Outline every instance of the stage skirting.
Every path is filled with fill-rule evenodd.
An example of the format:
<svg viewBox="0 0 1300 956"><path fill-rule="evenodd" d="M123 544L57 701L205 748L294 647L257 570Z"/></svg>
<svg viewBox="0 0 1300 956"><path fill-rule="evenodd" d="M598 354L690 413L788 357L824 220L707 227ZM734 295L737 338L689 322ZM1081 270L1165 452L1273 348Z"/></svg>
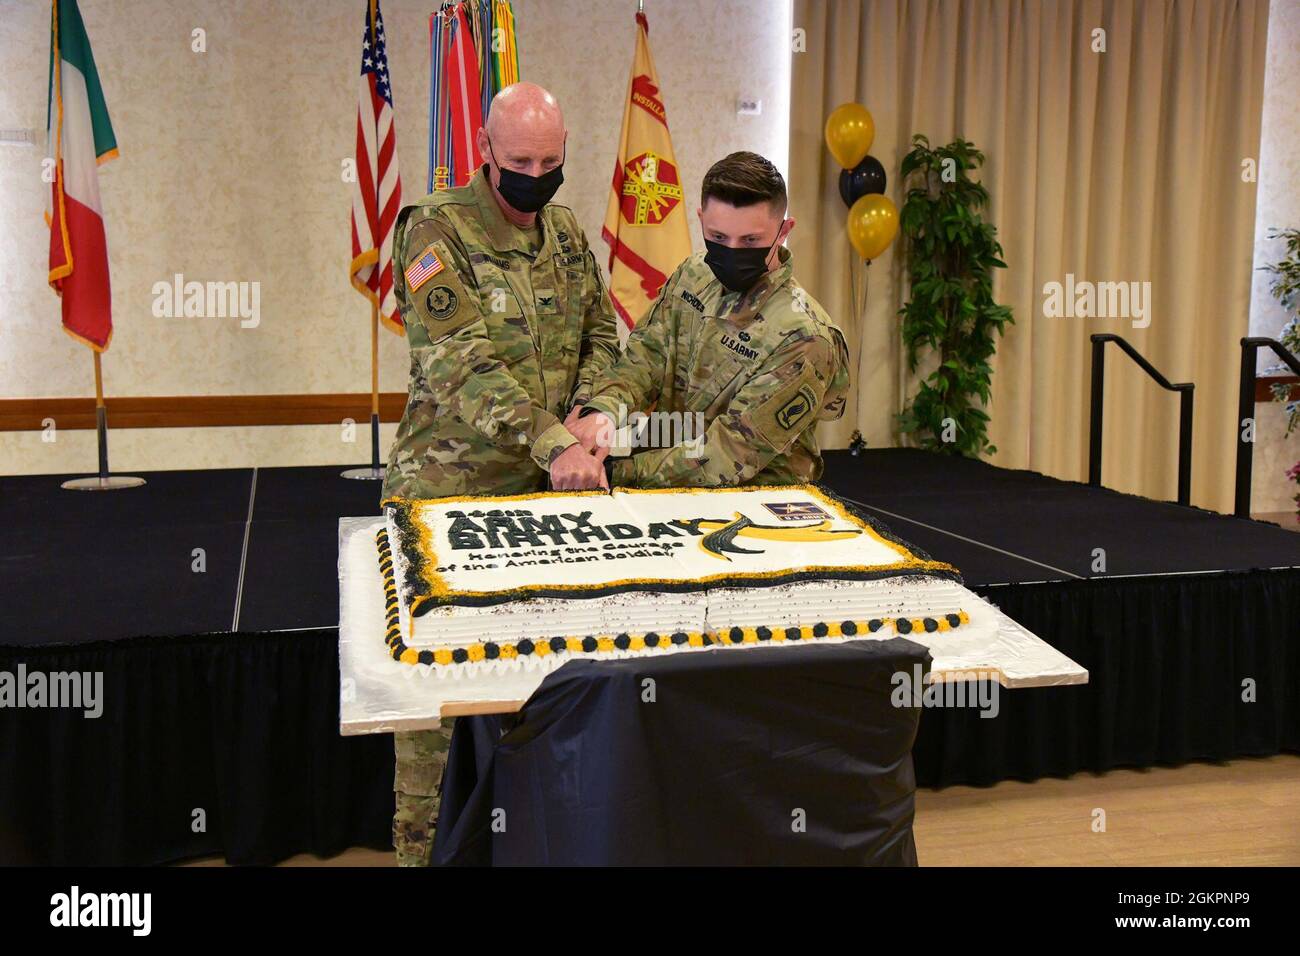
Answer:
<svg viewBox="0 0 1300 956"><path fill-rule="evenodd" d="M270 863L304 851L328 856L350 846L388 847L392 807L392 738L338 736L336 532L339 516L378 513L376 484L338 479L338 467L150 473L145 488L103 495L61 492L58 476L0 478L0 599L7 610L0 633L0 672L102 672L103 714L93 720L72 709L0 709L0 863L157 863L218 853L233 863ZM1300 751L1300 536L1269 526L1017 472L906 450L830 454L826 483L840 494L870 506L897 534L961 568L972 588L1090 671L1089 685L1000 692L997 718L981 718L978 709L923 709L913 755L918 786L934 786ZM1106 574L1093 573L1098 548L1105 552Z"/></svg>

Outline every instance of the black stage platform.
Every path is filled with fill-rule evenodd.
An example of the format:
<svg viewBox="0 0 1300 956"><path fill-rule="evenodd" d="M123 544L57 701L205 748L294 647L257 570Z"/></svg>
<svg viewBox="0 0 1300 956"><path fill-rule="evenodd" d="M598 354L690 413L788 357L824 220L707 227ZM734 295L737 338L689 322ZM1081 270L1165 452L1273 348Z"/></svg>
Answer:
<svg viewBox="0 0 1300 956"><path fill-rule="evenodd" d="M101 671L106 705L98 720L67 710L0 710L0 863L147 863L217 853L236 863L272 862L298 852L331 854L351 845L387 846L392 803L390 737L338 737L336 518L377 512L378 484L339 479L340 466L151 473L142 489L101 494L60 491L61 476L0 478L0 671ZM980 719L974 709L924 712L914 752L919 785L938 786L1300 750L1300 535L1266 525L919 451L830 452L825 484L870 509L904 538L961 568L969 585L1090 671L1090 685L1005 692L997 719Z"/></svg>

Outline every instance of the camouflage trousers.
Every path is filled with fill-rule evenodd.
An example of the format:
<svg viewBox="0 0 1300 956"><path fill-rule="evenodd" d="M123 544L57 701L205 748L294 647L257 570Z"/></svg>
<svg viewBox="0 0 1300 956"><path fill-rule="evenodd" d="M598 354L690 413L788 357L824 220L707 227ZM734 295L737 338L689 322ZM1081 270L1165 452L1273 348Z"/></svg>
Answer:
<svg viewBox="0 0 1300 956"><path fill-rule="evenodd" d="M430 864L440 803L441 787L455 718L445 718L438 729L394 733L395 763L394 789L396 806L393 824L393 840L398 866L426 866Z"/></svg>

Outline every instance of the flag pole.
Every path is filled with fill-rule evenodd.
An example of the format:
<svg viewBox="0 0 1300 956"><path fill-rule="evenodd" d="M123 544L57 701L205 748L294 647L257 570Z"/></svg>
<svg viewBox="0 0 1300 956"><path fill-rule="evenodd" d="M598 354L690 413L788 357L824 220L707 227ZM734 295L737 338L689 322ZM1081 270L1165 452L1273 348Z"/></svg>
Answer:
<svg viewBox="0 0 1300 956"><path fill-rule="evenodd" d="M96 418L99 471L99 476L101 480L108 477L106 410L103 395L101 353L97 350L93 352L96 401Z"/></svg>
<svg viewBox="0 0 1300 956"><path fill-rule="evenodd" d="M376 301L372 306L372 347L371 351L372 365L371 439L372 451L372 469L378 477L380 470L379 446L379 306Z"/></svg>
<svg viewBox="0 0 1300 956"><path fill-rule="evenodd" d="M379 306L377 301L372 301L371 321L371 464L367 467L347 469L341 473L341 477L360 480L383 480L384 471L380 463L379 450L380 446L379 431L379 350L378 342L379 332Z"/></svg>
<svg viewBox="0 0 1300 956"><path fill-rule="evenodd" d="M373 303L372 308L372 423L374 427L373 453L372 458L374 465L378 468L378 445L379 387L378 350L379 318L378 305Z"/></svg>
<svg viewBox="0 0 1300 956"><path fill-rule="evenodd" d="M142 478L131 476L111 476L109 472L107 442L107 415L103 392L101 352L93 349L94 367L96 423L98 460L98 476L71 479L62 483L61 488L69 490L88 490L92 491L115 490L142 486L147 482Z"/></svg>

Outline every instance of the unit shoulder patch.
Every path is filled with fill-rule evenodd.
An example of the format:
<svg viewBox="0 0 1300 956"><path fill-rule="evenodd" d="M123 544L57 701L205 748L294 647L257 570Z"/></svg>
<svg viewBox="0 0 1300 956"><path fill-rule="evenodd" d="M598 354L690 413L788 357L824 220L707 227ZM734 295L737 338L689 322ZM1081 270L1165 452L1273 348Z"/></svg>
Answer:
<svg viewBox="0 0 1300 956"><path fill-rule="evenodd" d="M817 398L812 388L805 383L799 387L795 393L777 409L774 416L777 425L787 431L792 430L807 418L817 404Z"/></svg>
<svg viewBox="0 0 1300 956"><path fill-rule="evenodd" d="M431 317L436 320L445 320L455 313L459 304L459 299L455 291L448 285L437 285L426 295L426 307Z"/></svg>

